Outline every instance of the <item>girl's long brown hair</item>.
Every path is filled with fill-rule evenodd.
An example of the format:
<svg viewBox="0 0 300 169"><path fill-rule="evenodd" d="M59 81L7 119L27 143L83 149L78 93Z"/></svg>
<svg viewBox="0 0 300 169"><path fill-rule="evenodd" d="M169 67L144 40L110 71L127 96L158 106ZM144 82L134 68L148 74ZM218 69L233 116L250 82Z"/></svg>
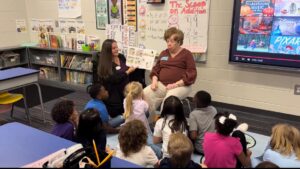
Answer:
<svg viewBox="0 0 300 169"><path fill-rule="evenodd" d="M98 69L98 77L99 75L100 79L104 79L111 75L112 75L112 60L113 56L112 51L112 44L114 43L118 43L115 40L111 39L107 39L103 42L101 51L99 56Z"/></svg>

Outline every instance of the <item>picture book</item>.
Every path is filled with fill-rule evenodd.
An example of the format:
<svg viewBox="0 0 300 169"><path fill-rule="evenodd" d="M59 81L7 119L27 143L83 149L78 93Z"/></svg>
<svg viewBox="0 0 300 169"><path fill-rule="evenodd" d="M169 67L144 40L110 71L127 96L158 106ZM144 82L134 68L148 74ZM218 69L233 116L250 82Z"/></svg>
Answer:
<svg viewBox="0 0 300 169"><path fill-rule="evenodd" d="M145 49L133 47L128 47L127 54L127 58L126 65L129 66L137 67L141 69L144 69L151 70L154 64L155 58L157 54L157 51L155 50Z"/></svg>

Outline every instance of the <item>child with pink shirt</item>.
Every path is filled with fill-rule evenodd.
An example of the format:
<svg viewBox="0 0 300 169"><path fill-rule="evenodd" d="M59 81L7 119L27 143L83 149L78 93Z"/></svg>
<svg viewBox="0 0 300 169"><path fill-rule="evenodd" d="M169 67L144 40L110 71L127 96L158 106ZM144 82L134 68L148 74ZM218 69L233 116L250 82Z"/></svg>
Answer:
<svg viewBox="0 0 300 169"><path fill-rule="evenodd" d="M242 166L247 167L251 167L250 157L251 155L251 151L247 150L246 154L244 153L242 145L239 138L234 137L230 136L237 124L237 119L235 115L231 114L224 114L218 113L215 118L215 125L217 132L215 133L207 132L204 137L203 148L205 156L205 163L208 168L235 168L238 160L241 162Z"/></svg>
<svg viewBox="0 0 300 169"><path fill-rule="evenodd" d="M126 85L124 92L125 97L127 97L124 100L124 109L125 111L123 115L126 120L125 122L127 122L137 119L142 121L146 128L148 133L151 133L150 127L147 119L146 114L148 112L149 106L147 102L143 100L143 88L141 83L137 82L134 81Z"/></svg>

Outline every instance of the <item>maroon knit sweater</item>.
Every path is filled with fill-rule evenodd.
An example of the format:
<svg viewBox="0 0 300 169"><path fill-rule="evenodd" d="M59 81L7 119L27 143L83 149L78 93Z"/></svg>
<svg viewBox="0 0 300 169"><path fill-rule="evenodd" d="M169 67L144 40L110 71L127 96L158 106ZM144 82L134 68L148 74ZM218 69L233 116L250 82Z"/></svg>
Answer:
<svg viewBox="0 0 300 169"><path fill-rule="evenodd" d="M194 83L196 79L197 75L197 72L195 62L191 52L190 51L186 49L182 49L174 58L172 58L168 49L163 51L162 51L155 66L153 68L150 74L150 76L151 80L153 76L157 76L159 81L160 81L165 85L171 84L176 82L182 79L183 80L185 85L188 86Z"/></svg>

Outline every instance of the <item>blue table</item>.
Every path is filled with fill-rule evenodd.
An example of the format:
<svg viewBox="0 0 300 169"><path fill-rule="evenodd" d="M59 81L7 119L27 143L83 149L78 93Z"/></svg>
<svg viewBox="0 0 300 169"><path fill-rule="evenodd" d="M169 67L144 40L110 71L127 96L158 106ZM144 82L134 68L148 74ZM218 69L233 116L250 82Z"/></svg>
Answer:
<svg viewBox="0 0 300 169"><path fill-rule="evenodd" d="M0 167L21 167L32 162L36 161L40 159L63 148L68 148L76 143L61 138L28 126L24 125L20 123L14 122L15 123L10 123L0 126L0 137L1 135L0 144ZM123 160L113 156L111 163L112 168L139 168L141 167L131 163Z"/></svg>
<svg viewBox="0 0 300 169"><path fill-rule="evenodd" d="M46 121L45 116L43 103L41 91L40 86L38 82L39 70L31 69L27 68L17 67L18 68L13 68L5 70L0 71L0 92L5 91L12 90L18 88L23 88L25 106L27 106L26 101L26 97L25 86L34 85L36 85L38 90L41 107L44 122Z"/></svg>

